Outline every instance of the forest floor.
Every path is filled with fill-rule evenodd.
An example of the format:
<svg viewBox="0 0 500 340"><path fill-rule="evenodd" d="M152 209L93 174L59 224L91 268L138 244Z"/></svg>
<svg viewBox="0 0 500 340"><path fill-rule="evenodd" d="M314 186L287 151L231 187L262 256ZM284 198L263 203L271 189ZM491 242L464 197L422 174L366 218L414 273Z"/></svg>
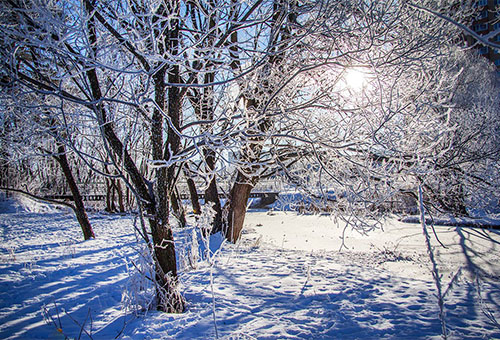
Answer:
<svg viewBox="0 0 500 340"><path fill-rule="evenodd" d="M145 268L143 259L144 249L134 230L134 217L94 213L90 215L97 239L83 241L78 225L71 213L23 199L0 201L0 339L7 339L230 339L441 339L444 325L449 339L500 339L500 231L476 228L436 226L427 228L432 247L433 265L421 225L399 222L396 218L384 220L381 228L363 235L326 216L302 215L292 212L254 211L248 213L241 242L236 245L224 243L219 234L203 241L193 218L189 227L175 230L182 292L187 301L187 312L175 315L140 309L151 299L151 284L136 271ZM439 295L443 303L442 314L439 305Z"/></svg>

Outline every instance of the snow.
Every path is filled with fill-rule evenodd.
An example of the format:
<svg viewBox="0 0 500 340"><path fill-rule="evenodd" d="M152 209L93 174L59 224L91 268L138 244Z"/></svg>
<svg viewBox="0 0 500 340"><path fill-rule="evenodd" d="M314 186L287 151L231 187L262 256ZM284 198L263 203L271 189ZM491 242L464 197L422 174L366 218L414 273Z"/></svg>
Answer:
<svg viewBox="0 0 500 340"><path fill-rule="evenodd" d="M327 216L305 215L289 212L252 211L248 213L241 242L236 245L227 244L216 234L206 246L200 238L192 245L193 227L175 230L183 293L188 302L187 312L177 315L151 311L135 312L125 308L123 292L130 288L135 269L131 262L138 263L140 250L134 231L132 216L89 214L97 239L84 242L77 223L70 212L24 201L0 201L0 339L77 339L84 324L83 339L153 339L256 339L440 339L442 334L436 286L421 227L417 224L403 223L394 218L382 222L383 228L364 235ZM446 248L439 245L433 232L429 229L444 293L449 288L444 298L447 330L451 339L471 339L500 338L500 326L494 323L500 319L500 236L498 231L475 228L435 226L436 235ZM200 253L194 263L192 254L197 245L202 249L211 249L212 253ZM44 308L52 319L46 322L43 316ZM343 233L345 243L340 252ZM197 223L191 218L191 226Z"/></svg>

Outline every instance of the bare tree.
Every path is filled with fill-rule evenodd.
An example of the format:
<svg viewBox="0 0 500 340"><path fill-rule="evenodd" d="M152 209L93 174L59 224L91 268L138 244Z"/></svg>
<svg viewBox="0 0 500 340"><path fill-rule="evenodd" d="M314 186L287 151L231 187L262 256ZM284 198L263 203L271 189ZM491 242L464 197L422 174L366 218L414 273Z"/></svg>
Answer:
<svg viewBox="0 0 500 340"><path fill-rule="evenodd" d="M17 177L17 181L12 178L1 187L6 190L16 191L41 200L47 200L70 207L74 212L82 231L85 240L95 237L92 227L88 218L80 189L69 161L67 148L63 143L67 132L59 128L59 124L53 119L52 115L45 110L42 114L35 109L31 108L36 114L30 113L30 108L23 105L13 105L10 109L6 107L11 102L8 94L3 99L4 108L3 119L10 128L2 133L2 142L9 146L3 155L2 160L8 168L13 162L34 161L41 158L52 158L59 166L60 172L51 173L45 169L39 169L30 174L27 168L22 168L15 174L9 175ZM50 180L54 180L53 176L62 175L65 180L63 185L69 189L74 205L47 198L41 190L48 189L40 176L44 176ZM20 107L25 107L21 115L19 111ZM32 131L32 135L26 135L26 131ZM54 195L53 190L48 196ZM51 190L58 188L54 185ZM31 188L27 187L32 182ZM38 186L37 190L33 186ZM26 123L30 124L29 128Z"/></svg>
<svg viewBox="0 0 500 340"><path fill-rule="evenodd" d="M456 45L457 27L450 23L443 25L439 18L408 5L391 2L370 3L363 1L340 3L318 2L308 6L293 2L274 1L259 8L259 14L267 13L266 27L255 28L257 37L250 42L245 38L250 34L239 31L232 34L231 67L235 74L245 74L236 82L241 101L239 122L235 124L240 130L231 136L231 143L241 146L237 154L237 175L226 207L227 237L234 242L240 238L249 194L260 178L278 172L307 194L327 204L334 202L344 213L347 208L359 211L381 211L382 204L401 190L394 184L413 171L421 171L443 155L450 141L442 136L452 128L444 124L434 125L442 119L435 110L447 104L427 97L432 90L446 91L432 70L439 66L439 58L449 53L449 45ZM441 6L440 10L459 21L469 9L455 6L446 7L429 0L425 5L431 8ZM328 192L335 192L336 199L328 199ZM253 56L243 62L239 56ZM252 72L244 73L252 65ZM434 136L432 140L424 135Z"/></svg>
<svg viewBox="0 0 500 340"><path fill-rule="evenodd" d="M105 63L111 59L101 60L100 44L112 38L119 44L123 43L121 34L113 28L101 11L107 13L107 6L96 7L94 2L84 0L82 9L75 7L65 8L45 6L34 2L19 4L12 1L4 4L3 14L17 18L18 24L13 27L3 26L5 44L11 53L4 60L3 69L11 75L14 81L44 96L53 96L66 103L71 103L73 107L57 112L63 117L83 108L97 124L88 128L97 129L102 140L101 145L108 150L107 154L117 169L126 173L138 199L147 215L151 229L156 270L159 308L171 312L181 312L184 308L184 302L177 290L177 271L172 231L169 225L168 192L173 181L173 170L160 165L155 171L156 186L142 175L126 144L119 135L113 115L116 109L108 104L114 100L109 91L115 91L117 84L125 78L114 80L106 72ZM139 58L141 66L148 72L155 68L151 76L155 88L152 112L149 122L152 149L151 154L153 163L174 157L179 145L179 137L172 132L179 123L180 97L176 88L168 88L168 105L165 96L167 81L179 83L176 68L170 69L165 62L150 62L144 58ZM168 17L178 8L171 8L172 4L166 4L147 14L156 26L152 42L161 54L175 53L176 49L178 29L175 23L179 20ZM26 54L15 54L21 46L26 51L34 50L45 59L39 63L50 65L46 70L38 68ZM169 122L167 144L163 145L164 132L163 117L167 109ZM85 39L66 39L67 34L74 34ZM127 45L132 58L136 57L134 47ZM133 110L142 110L135 104L129 103ZM56 83L51 80L57 77L63 80ZM38 31L39 35L33 36L31 31ZM47 72L56 73L51 77L47 76ZM34 76L27 69L31 69L38 76ZM120 67L120 75L126 74ZM36 22L30 18L38 18ZM113 46L108 52L115 50Z"/></svg>

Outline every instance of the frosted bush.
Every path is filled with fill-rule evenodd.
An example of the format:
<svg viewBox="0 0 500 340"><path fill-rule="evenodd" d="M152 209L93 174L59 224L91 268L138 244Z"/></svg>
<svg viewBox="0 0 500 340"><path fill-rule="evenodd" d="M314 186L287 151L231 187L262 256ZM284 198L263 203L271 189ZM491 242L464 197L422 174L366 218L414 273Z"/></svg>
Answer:
<svg viewBox="0 0 500 340"><path fill-rule="evenodd" d="M133 265L131 266L127 261L127 272L129 277L122 293L122 300L123 308L128 311L132 311L137 314L152 309L155 304L155 296L154 271L152 254L148 246L144 244L141 249L138 250L138 258L129 262Z"/></svg>

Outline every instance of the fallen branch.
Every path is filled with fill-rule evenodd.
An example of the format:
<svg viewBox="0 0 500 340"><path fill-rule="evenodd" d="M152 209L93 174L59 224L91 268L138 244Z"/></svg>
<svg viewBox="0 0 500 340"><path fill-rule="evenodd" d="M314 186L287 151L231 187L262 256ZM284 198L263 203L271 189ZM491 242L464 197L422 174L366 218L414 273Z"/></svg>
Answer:
<svg viewBox="0 0 500 340"><path fill-rule="evenodd" d="M49 203L51 203L68 207L72 209L72 210L76 212L76 207L73 205L69 203L48 198L36 195L24 190L5 187L0 187L0 190L9 191L22 194L34 199L37 200Z"/></svg>

